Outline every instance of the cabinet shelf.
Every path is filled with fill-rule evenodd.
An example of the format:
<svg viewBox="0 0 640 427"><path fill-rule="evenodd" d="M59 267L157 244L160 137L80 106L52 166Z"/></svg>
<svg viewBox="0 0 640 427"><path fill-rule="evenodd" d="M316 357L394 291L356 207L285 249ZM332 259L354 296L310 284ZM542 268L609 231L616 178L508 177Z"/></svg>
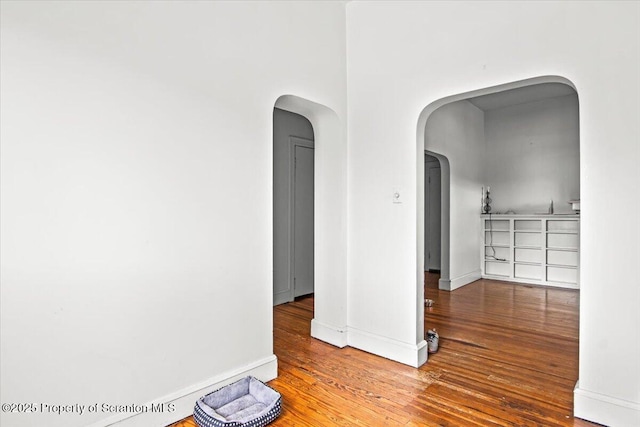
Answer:
<svg viewBox="0 0 640 427"><path fill-rule="evenodd" d="M579 216L566 217L535 215L503 215L498 219L494 216L490 223L488 215L481 215L482 244L481 249L481 269L483 277L492 278L515 282L578 289L579 285L579 249L580 231ZM494 255L504 261L489 257Z"/></svg>
<svg viewBox="0 0 640 427"><path fill-rule="evenodd" d="M570 247L563 247L547 246L546 250L568 251L566 252L578 252L580 251L576 248Z"/></svg>
<svg viewBox="0 0 640 427"><path fill-rule="evenodd" d="M514 261L514 264L523 265L540 266L544 265L543 264L539 262L518 261Z"/></svg>
<svg viewBox="0 0 640 427"><path fill-rule="evenodd" d="M576 252L580 251L576 248L566 247L557 247L547 246L547 250L561 251L566 252Z"/></svg>
<svg viewBox="0 0 640 427"><path fill-rule="evenodd" d="M578 232L574 231L559 231L547 230L546 233L549 234L566 234L575 235L579 234Z"/></svg>

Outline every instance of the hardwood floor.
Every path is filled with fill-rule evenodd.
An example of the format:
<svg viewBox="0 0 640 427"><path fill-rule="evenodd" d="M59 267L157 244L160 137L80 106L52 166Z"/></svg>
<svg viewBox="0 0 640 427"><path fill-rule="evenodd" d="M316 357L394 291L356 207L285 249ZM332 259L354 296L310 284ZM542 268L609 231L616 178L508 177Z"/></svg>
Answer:
<svg viewBox="0 0 640 427"><path fill-rule="evenodd" d="M422 368L416 369L351 348L339 349L309 337L310 323L313 316L313 297L274 307L274 346L279 365L279 376L269 384L283 395L283 412L272 426L596 426L572 416L573 388L578 376L578 321L579 291L539 287L485 280L478 281L452 292L437 290L437 275L426 274L425 297L435 300L432 308L425 307L425 330L436 327L440 335L440 348ZM196 427L192 418L187 418L172 427Z"/></svg>

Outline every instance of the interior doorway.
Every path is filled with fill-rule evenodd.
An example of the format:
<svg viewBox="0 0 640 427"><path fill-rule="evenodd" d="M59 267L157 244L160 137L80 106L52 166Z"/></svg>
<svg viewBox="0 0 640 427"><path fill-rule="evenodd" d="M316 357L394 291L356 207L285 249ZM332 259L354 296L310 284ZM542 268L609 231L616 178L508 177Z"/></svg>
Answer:
<svg viewBox="0 0 640 427"><path fill-rule="evenodd" d="M440 273L441 269L441 183L441 168L439 160L435 157L425 152L425 252L425 260L424 264L425 268L425 272Z"/></svg>
<svg viewBox="0 0 640 427"><path fill-rule="evenodd" d="M428 314L434 309L423 307L424 297L447 296L454 291L483 277L480 268L485 256L483 222L480 216L484 191L489 185L498 195L492 204L495 214L516 215L555 215L576 216L567 201L580 198L580 144L578 95L572 83L562 77L546 76L442 98L426 106L418 121L417 157L418 163L417 198L425 197L424 204L418 204L418 248L418 262L425 264L418 269L419 284L418 317L418 331L424 333L425 326L434 327L435 318ZM428 272L429 264L428 216L429 212L427 159L425 153L440 159L442 185L441 204L441 275L435 288L436 277ZM544 307L536 306L543 313L552 302L546 296L551 291L579 299L579 290L525 286L513 281L513 295L517 296L532 290L544 296ZM525 261L515 259L519 254L513 250L510 261L504 261L510 268ZM556 201L556 211L546 214L550 199ZM472 333L455 339L471 340ZM542 258L540 265L552 264L547 258ZM521 229L513 237L525 234ZM567 252L577 250L563 247Z"/></svg>
<svg viewBox="0 0 640 427"><path fill-rule="evenodd" d="M274 232L273 241L274 264L273 275L273 305L292 301L297 297L314 293L314 142L314 134L311 122L302 115L279 109L274 107L273 120L273 228Z"/></svg>
<svg viewBox="0 0 640 427"><path fill-rule="evenodd" d="M492 187L493 214L535 214L547 211L552 200L557 215L573 215L569 201L580 199L579 124L579 110L577 93L569 83L557 78L519 82L451 97L429 105L423 112L421 119L424 129L419 154L421 163L425 158L425 150L440 161L442 170L441 269L440 289L453 290L482 278L480 214L482 189ZM420 258L423 267L419 276L433 268L429 254L433 257L431 246L429 218L429 163L424 163L424 175L419 178L420 198L425 198L423 215L420 219L420 240L424 241ZM449 166L445 166L441 158L446 156ZM539 261L541 272L547 261ZM450 208L446 206L445 199L450 200Z"/></svg>
<svg viewBox="0 0 640 427"><path fill-rule="evenodd" d="M293 209L291 217L292 227L292 246L291 257L292 269L290 278L293 282L293 298L314 293L314 148L312 140L298 138L290 136L290 149L293 153L292 192L293 198L292 203Z"/></svg>
<svg viewBox="0 0 640 427"><path fill-rule="evenodd" d="M290 94L283 94L276 99L274 105L276 109L294 113L307 119L312 124L306 128L314 135L305 137L314 141L314 229L313 267L314 271L313 296L313 317L310 327L310 335L317 339L344 348L347 344L347 228L347 149L344 122L334 110L322 104ZM275 223L279 218L274 204L274 247L283 244ZM274 145L273 160L273 176L282 165L282 158L276 155ZM274 277L276 268L282 271L276 258L284 253L275 248L274 253ZM270 287L280 286L283 282L276 277ZM273 182L274 194L279 191L279 183ZM272 302L279 303L278 299L273 298Z"/></svg>

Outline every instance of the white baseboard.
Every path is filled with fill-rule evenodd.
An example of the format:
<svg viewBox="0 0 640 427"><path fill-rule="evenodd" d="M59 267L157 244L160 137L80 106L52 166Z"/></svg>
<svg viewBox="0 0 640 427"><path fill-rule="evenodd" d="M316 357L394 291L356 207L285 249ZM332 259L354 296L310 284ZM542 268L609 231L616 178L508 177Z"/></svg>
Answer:
<svg viewBox="0 0 640 427"><path fill-rule="evenodd" d="M291 301L291 291L289 290L285 290L287 291L282 291L274 294L273 304L274 306L282 304Z"/></svg>
<svg viewBox="0 0 640 427"><path fill-rule="evenodd" d="M351 327L346 327L340 328L325 324L314 319L311 321L311 336L340 348L349 346L414 367L418 367L425 363L428 358L427 343L424 339L416 345L412 345L377 335Z"/></svg>
<svg viewBox="0 0 640 427"><path fill-rule="evenodd" d="M449 288L448 290L452 291L477 280L481 279L481 270L479 269L474 271L458 277L454 278L450 280Z"/></svg>
<svg viewBox="0 0 640 427"><path fill-rule="evenodd" d="M574 389L574 416L582 419L609 426L636 426L640 425L640 404L619 399L582 389L579 388L579 381Z"/></svg>
<svg viewBox="0 0 640 427"><path fill-rule="evenodd" d="M451 281L448 279L439 279L438 284L439 289L442 290L450 291L451 289Z"/></svg>
<svg viewBox="0 0 640 427"><path fill-rule="evenodd" d="M348 345L352 347L414 367L419 367L428 360L427 343L424 339L419 344L413 345L398 341L392 339L349 327L348 332Z"/></svg>
<svg viewBox="0 0 640 427"><path fill-rule="evenodd" d="M230 371L162 397L141 406L147 409L135 414L128 413L115 415L93 424L88 427L104 427L116 425L120 427L133 427L166 426L192 415L196 400L208 393L247 376L253 376L265 382L277 378L277 359L275 355L270 356L234 370Z"/></svg>
<svg viewBox="0 0 640 427"><path fill-rule="evenodd" d="M326 324L312 318L311 325L311 336L315 338L341 348L348 346L347 337L347 327L338 327Z"/></svg>

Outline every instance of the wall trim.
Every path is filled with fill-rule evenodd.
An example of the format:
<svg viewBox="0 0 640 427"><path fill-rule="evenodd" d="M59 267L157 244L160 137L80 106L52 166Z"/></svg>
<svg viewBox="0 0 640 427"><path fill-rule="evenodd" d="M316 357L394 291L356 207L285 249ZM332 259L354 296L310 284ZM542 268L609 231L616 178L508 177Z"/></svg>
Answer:
<svg viewBox="0 0 640 427"><path fill-rule="evenodd" d="M451 280L448 279L444 279L440 278L438 282L438 286L440 290L444 290L449 291L451 290Z"/></svg>
<svg viewBox="0 0 640 427"><path fill-rule="evenodd" d="M620 399L579 388L579 380L574 389L574 416L583 419L604 425L615 426L627 426L638 425L640 418L640 404Z"/></svg>
<svg viewBox="0 0 640 427"><path fill-rule="evenodd" d="M362 350L378 356L399 362L416 368L427 362L428 358L428 351L427 342L423 340L417 344L413 345L351 327L343 327L341 328L325 324L312 318L311 327L311 336L315 338L341 348L348 346Z"/></svg>
<svg viewBox="0 0 640 427"><path fill-rule="evenodd" d="M349 327L348 332L348 345L355 348L395 361L417 368L427 362L428 357L427 346L427 342L423 340L414 345L403 342L354 328Z"/></svg>
<svg viewBox="0 0 640 427"><path fill-rule="evenodd" d="M274 354L239 368L232 370L161 397L141 406L148 407L150 411L133 414L127 413L115 415L92 424L88 427L105 427L115 425L125 427L143 427L153 425L170 425L193 414L193 410L196 400L208 393L247 376L251 375L265 382L277 378L277 358ZM163 405L164 410L156 412L151 411L152 405Z"/></svg>
<svg viewBox="0 0 640 427"><path fill-rule="evenodd" d="M481 269L476 270L459 277L454 278L449 281L449 290L452 291L477 280L481 279Z"/></svg>
<svg viewBox="0 0 640 427"><path fill-rule="evenodd" d="M276 306L285 303L290 302L291 293L290 289L286 289L288 290L281 291L274 293L273 306Z"/></svg>
<svg viewBox="0 0 640 427"><path fill-rule="evenodd" d="M348 341L347 337L348 333L346 327L339 327L327 324L319 321L314 318L311 322L311 336L315 338L340 348L344 348L348 345Z"/></svg>

